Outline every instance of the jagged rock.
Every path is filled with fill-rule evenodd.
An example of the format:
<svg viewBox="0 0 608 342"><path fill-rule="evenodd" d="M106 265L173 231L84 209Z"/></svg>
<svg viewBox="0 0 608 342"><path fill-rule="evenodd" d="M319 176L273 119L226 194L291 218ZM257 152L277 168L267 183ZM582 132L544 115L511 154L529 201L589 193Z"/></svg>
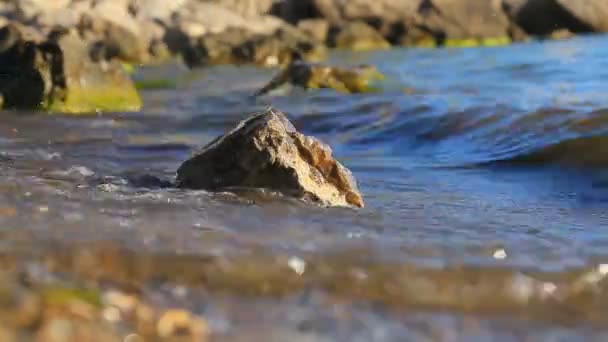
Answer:
<svg viewBox="0 0 608 342"><path fill-rule="evenodd" d="M575 33L598 32L608 32L608 2L601 0L502 0L502 4L504 11L508 14L512 21L518 25L521 29L531 35L548 36L552 35L554 31L565 30Z"/></svg>
<svg viewBox="0 0 608 342"><path fill-rule="evenodd" d="M330 148L315 138L304 136L296 130L283 113L271 108L264 112L255 115L243 121L234 129L210 143L190 159L181 165L177 172L177 183L180 188L201 189L216 191L237 187L242 188L264 188L279 191L284 194L306 199L328 206L364 207L363 201L350 171L332 157Z"/></svg>
<svg viewBox="0 0 608 342"><path fill-rule="evenodd" d="M384 76L373 65L362 65L351 69L334 67L325 65L313 64L307 63L300 60L297 60L289 64L287 68L281 72L255 94L257 96L263 95L285 84L289 84L308 89L330 88L343 93L353 93L370 92L376 90L372 81L384 79Z"/></svg>
<svg viewBox="0 0 608 342"><path fill-rule="evenodd" d="M382 35L371 26L362 21L352 21L354 22L349 22L340 27L335 34L330 37L330 46L338 48L349 49L357 51L384 49L390 48L390 43L386 41Z"/></svg>
<svg viewBox="0 0 608 342"><path fill-rule="evenodd" d="M131 80L126 76L119 63L95 63L89 57L89 45L73 30L56 30L47 38L27 39L17 25L10 25L0 29L0 88L5 108L26 109L41 109L74 113L104 111L127 111L138 110L141 106L141 100Z"/></svg>

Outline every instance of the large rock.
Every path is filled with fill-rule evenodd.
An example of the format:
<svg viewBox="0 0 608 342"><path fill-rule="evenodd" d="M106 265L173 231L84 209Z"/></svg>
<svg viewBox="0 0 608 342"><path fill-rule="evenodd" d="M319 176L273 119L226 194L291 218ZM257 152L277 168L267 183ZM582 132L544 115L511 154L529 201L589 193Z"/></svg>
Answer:
<svg viewBox="0 0 608 342"><path fill-rule="evenodd" d="M309 200L327 206L363 207L363 201L351 172L334 159L330 148L315 138L304 136L296 130L283 113L273 109L269 109L243 121L235 128L223 136L210 143L189 160L182 164L177 172L177 183L180 188L201 189L216 191L233 188L259 188L270 189L289 195Z"/></svg>
<svg viewBox="0 0 608 342"><path fill-rule="evenodd" d="M95 63L89 58L89 45L73 30L55 30L47 37L25 37L18 25L10 25L0 29L0 90L5 108L26 109L40 109L65 112L78 113L105 111L133 111L141 108L141 100L132 82L125 74L120 64L116 62Z"/></svg>
<svg viewBox="0 0 608 342"><path fill-rule="evenodd" d="M601 0L502 0L502 5L504 10L513 22L526 32L533 35L549 36L555 31L560 31L567 30L574 33L597 32L608 32L608 2Z"/></svg>

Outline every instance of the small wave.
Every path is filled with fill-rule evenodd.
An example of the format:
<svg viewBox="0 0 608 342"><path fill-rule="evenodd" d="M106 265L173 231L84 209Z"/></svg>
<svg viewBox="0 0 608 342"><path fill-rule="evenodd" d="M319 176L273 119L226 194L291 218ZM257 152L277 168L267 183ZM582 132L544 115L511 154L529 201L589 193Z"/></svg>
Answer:
<svg viewBox="0 0 608 342"><path fill-rule="evenodd" d="M517 154L504 159L500 159L490 162L494 164L528 164L533 165L552 164L556 164L575 167L590 168L601 168L608 167L608 136L593 136L589 137L574 138L565 140L521 154Z"/></svg>

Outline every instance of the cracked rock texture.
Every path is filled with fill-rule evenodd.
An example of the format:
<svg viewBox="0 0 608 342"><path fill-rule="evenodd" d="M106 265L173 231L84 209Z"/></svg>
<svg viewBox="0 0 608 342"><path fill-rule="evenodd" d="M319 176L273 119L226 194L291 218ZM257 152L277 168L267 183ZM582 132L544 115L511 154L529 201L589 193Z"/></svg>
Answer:
<svg viewBox="0 0 608 342"><path fill-rule="evenodd" d="M349 170L333 158L331 148L315 138L306 136L298 132L282 112L270 108L243 121L231 131L213 141L180 166L177 172L178 186L182 188L204 189L214 191L232 188L261 188L275 190L284 194L307 200L326 206L355 207L364 207L363 199L357 188L356 182Z"/></svg>

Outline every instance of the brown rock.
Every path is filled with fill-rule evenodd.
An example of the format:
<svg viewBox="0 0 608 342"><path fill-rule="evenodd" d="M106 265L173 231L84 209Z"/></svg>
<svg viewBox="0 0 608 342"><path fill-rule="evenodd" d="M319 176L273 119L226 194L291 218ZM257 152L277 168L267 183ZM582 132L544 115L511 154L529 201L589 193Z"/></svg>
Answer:
<svg viewBox="0 0 608 342"><path fill-rule="evenodd" d="M327 40L329 29L329 24L327 20L323 19L306 19L298 22L297 27L302 32L315 40L319 42L324 42Z"/></svg>
<svg viewBox="0 0 608 342"><path fill-rule="evenodd" d="M509 31L509 20L503 12L501 6L500 0L486 0L482 1L474 0L422 0L415 22L419 27L423 27L427 30L435 33L435 35L441 39L496 38L507 36Z"/></svg>
<svg viewBox="0 0 608 342"><path fill-rule="evenodd" d="M382 49L390 48L390 45L379 32L369 25L362 21L355 21L347 23L340 27L336 33L330 37L330 45L333 47L353 50L358 51Z"/></svg>
<svg viewBox="0 0 608 342"><path fill-rule="evenodd" d="M216 191L233 187L258 188L265 188L279 191L285 194L307 199L326 206L364 207L363 201L351 172L334 159L330 148L315 138L305 136L295 130L283 113L271 108L243 121L231 131L207 145L192 158L181 165L177 172L178 186L182 188L203 189Z"/></svg>

